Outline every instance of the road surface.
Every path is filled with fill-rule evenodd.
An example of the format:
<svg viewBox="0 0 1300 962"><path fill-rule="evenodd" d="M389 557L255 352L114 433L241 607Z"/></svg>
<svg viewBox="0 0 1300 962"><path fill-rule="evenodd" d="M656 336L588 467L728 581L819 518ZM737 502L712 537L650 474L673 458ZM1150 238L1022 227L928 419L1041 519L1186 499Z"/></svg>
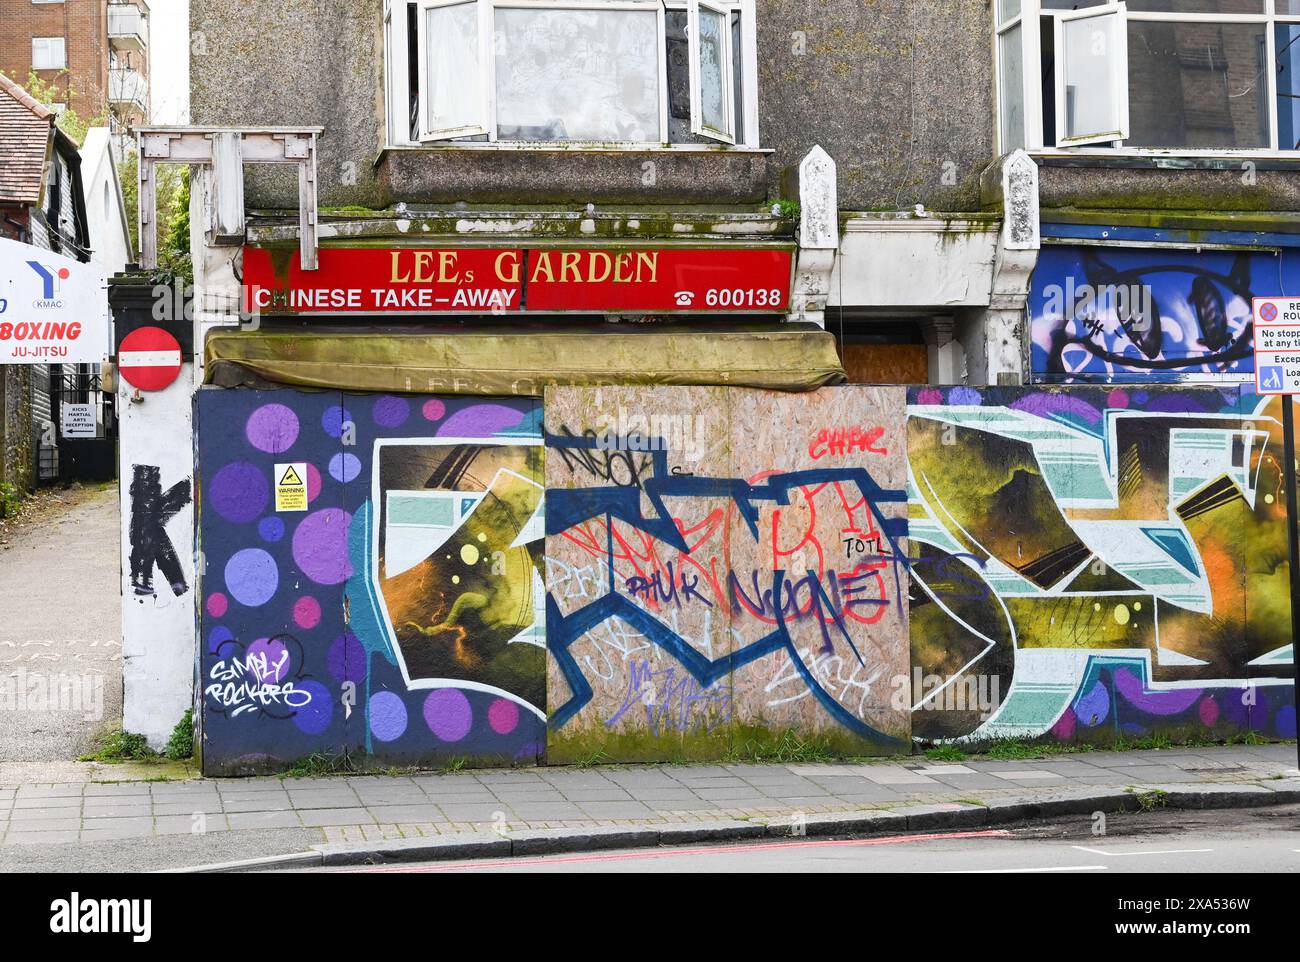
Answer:
<svg viewBox="0 0 1300 962"><path fill-rule="evenodd" d="M1102 834L1093 834L1097 823L1086 817L998 829L882 838L783 839L764 842L581 853L532 858L420 863L366 867L347 871L390 873L539 872L631 872L662 873L707 872L820 873L1006 873L1300 872L1300 805L1261 809L1241 809L1203 813L1176 811L1109 815Z"/></svg>

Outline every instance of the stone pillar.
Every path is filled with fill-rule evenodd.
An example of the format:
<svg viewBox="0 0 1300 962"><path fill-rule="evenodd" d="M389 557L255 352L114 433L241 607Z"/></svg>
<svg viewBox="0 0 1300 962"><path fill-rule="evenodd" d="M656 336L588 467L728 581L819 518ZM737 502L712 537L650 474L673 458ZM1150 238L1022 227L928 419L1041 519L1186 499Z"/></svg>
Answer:
<svg viewBox="0 0 1300 962"><path fill-rule="evenodd" d="M927 348L929 367L928 376L930 384L945 385L963 384L966 380L965 356L962 344L954 338L954 319L949 316L934 316L922 322L922 332Z"/></svg>
<svg viewBox="0 0 1300 962"><path fill-rule="evenodd" d="M193 298L194 340L198 383L202 381L203 353L207 333L214 328L240 326L255 328L256 319L241 314L242 292L239 277L242 271L242 247L216 244L211 241L212 231L206 226L210 211L215 207L213 173L211 167L192 167L191 185L190 234L194 281Z"/></svg>
<svg viewBox="0 0 1300 962"><path fill-rule="evenodd" d="M155 749L164 747L178 721L193 704L193 684L196 660L196 556L194 532L194 479L191 405L195 373L191 327L184 317L183 293L173 288L155 289L146 275L116 275L109 284L117 341L139 326L156 325L168 329L181 344L183 365L178 379L162 391L140 392L115 373L114 382L119 418L123 674L124 680L123 729L144 735ZM154 311L156 299L167 299L166 310Z"/></svg>
<svg viewBox="0 0 1300 962"><path fill-rule="evenodd" d="M1002 206L1003 222L995 255L989 306L983 312L975 314L958 333L968 350L969 377L972 384L1016 385L1023 382L1029 354L1028 328L1026 312L1030 280L1041 247L1037 164L1021 149L1002 157L983 174L982 189L985 203Z"/></svg>
<svg viewBox="0 0 1300 962"><path fill-rule="evenodd" d="M824 327L824 313L830 290L830 282L839 243L838 206L835 161L819 146L814 146L802 160L798 169L798 193L800 209L799 245L788 320L794 321L810 321Z"/></svg>

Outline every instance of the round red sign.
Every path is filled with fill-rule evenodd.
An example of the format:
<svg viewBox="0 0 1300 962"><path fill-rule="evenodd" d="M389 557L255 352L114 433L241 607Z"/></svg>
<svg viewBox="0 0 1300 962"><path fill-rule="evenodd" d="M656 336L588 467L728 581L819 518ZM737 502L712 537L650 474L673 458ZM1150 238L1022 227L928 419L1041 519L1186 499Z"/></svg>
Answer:
<svg viewBox="0 0 1300 962"><path fill-rule="evenodd" d="M137 329L123 338L118 350L118 368L123 379L136 388L147 391L160 391L174 382L180 373L182 361L180 345L175 337L161 327L150 326Z"/></svg>

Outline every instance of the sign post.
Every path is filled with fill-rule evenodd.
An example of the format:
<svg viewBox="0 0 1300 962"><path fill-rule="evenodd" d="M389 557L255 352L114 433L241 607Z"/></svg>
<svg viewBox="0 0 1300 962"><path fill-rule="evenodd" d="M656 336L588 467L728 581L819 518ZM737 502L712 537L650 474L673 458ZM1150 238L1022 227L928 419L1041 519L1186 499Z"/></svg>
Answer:
<svg viewBox="0 0 1300 962"><path fill-rule="evenodd" d="M1300 298L1255 298L1253 305L1254 316L1256 389L1258 394L1280 396L1282 400L1282 421L1284 441L1284 481L1286 493L1291 602L1292 652L1297 701L1300 706L1300 519L1297 515L1297 486L1293 396L1300 393ZM1298 762L1300 766L1300 739L1297 743Z"/></svg>

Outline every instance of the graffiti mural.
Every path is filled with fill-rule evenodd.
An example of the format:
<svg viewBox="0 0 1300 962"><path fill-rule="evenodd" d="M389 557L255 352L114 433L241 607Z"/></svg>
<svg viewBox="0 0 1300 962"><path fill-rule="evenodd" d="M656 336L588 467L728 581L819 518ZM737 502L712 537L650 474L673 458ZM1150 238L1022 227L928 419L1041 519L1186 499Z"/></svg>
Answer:
<svg viewBox="0 0 1300 962"><path fill-rule="evenodd" d="M203 566L201 689L204 770L214 774L277 768L310 754L348 755L384 763L429 763L455 757L483 763L536 763L544 748L546 702L542 580L543 506L540 405L537 401L204 389L197 395L200 533ZM287 465L305 465L306 511L276 501L276 479Z"/></svg>
<svg viewBox="0 0 1300 962"><path fill-rule="evenodd" d="M1099 377L1146 381L1224 378L1240 380L1253 372L1252 297L1276 296L1300 284L1300 266L1290 251L1204 251L1075 246L1044 246L1032 280L1029 302L1032 343L1032 371L1037 380L1064 382L1094 380Z"/></svg>
<svg viewBox="0 0 1300 962"><path fill-rule="evenodd" d="M909 743L903 389L847 388L804 395L721 388L549 388L546 397L546 584L550 761L562 761L602 754L618 760L721 756L736 745L769 743L792 732L859 754L903 751Z"/></svg>
<svg viewBox="0 0 1300 962"><path fill-rule="evenodd" d="M757 754L795 738L843 755L904 753L919 742L1036 737L1100 744L1158 732L1176 738L1295 734L1279 404L1242 388L1116 385L1041 388L836 387L799 395L734 388L674 387L551 388L541 401L205 389L196 396L203 769L211 774L277 769L314 753L383 764L518 764L706 758ZM161 524L190 491L142 470L131 485L140 516ZM288 469L305 481L306 504L277 490ZM140 571L171 581L156 549ZM142 528L141 546L164 544Z"/></svg>
<svg viewBox="0 0 1300 962"><path fill-rule="evenodd" d="M929 740L1034 736L1102 742L1159 731L1177 736L1258 732L1279 738L1295 736L1280 403L1231 388L958 389L915 388L909 392L908 469L914 736Z"/></svg>

